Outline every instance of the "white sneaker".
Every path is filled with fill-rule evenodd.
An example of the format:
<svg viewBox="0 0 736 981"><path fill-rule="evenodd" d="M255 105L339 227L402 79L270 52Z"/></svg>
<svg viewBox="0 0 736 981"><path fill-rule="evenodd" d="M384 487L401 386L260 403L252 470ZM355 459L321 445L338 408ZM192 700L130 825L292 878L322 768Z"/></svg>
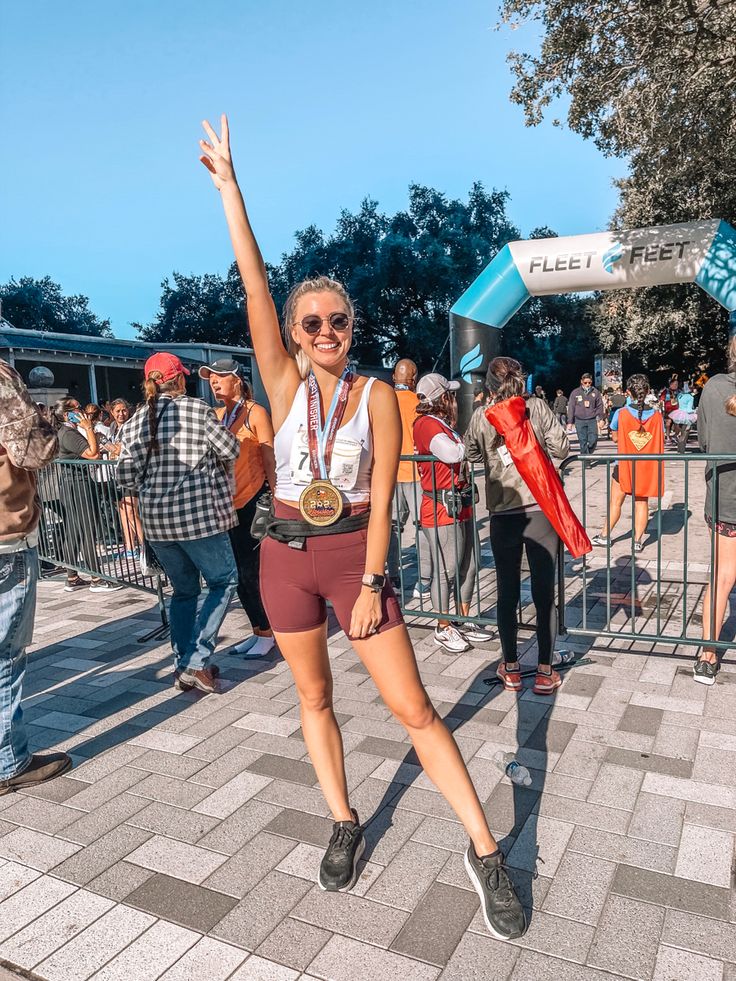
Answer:
<svg viewBox="0 0 736 981"><path fill-rule="evenodd" d="M441 629L439 627L435 629L434 638L436 644L453 653L462 653L473 647L455 627L449 625Z"/></svg>
<svg viewBox="0 0 736 981"><path fill-rule="evenodd" d="M591 539L591 543L595 546L603 547L607 547L610 543L609 539L601 535L596 535Z"/></svg>
<svg viewBox="0 0 736 981"><path fill-rule="evenodd" d="M232 649L231 653L240 655L247 659L255 659L263 657L271 651L275 645L275 638L272 636L256 636L254 635Z"/></svg>
<svg viewBox="0 0 736 981"><path fill-rule="evenodd" d="M425 584L420 582L417 582L414 587L412 595L413 599L429 599L431 591L429 584Z"/></svg>
<svg viewBox="0 0 736 981"><path fill-rule="evenodd" d="M124 588L122 584L110 582L105 580L101 580L97 582L92 582L88 590L93 593L118 591Z"/></svg>
<svg viewBox="0 0 736 981"><path fill-rule="evenodd" d="M459 623L452 625L471 645L490 642L493 639L491 634L479 626L468 622L464 623Z"/></svg>

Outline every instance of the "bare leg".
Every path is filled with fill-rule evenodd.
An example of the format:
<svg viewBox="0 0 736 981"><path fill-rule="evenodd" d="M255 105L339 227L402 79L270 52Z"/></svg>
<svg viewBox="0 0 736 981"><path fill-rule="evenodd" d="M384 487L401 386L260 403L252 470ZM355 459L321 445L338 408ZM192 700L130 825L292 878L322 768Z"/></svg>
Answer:
<svg viewBox="0 0 736 981"><path fill-rule="evenodd" d="M449 803L464 826L473 843L477 855L483 856L496 851L497 844L491 833L479 799L454 739L437 714L423 686L406 628L402 625L364 640L352 640L353 645L372 677L385 703L407 730L424 770Z"/></svg>
<svg viewBox="0 0 736 981"><path fill-rule="evenodd" d="M129 497L124 497L119 501L118 510L125 544L127 551L132 551L139 547L143 537L141 525L137 507L135 500Z"/></svg>
<svg viewBox="0 0 736 981"><path fill-rule="evenodd" d="M648 507L648 498L636 498L635 503L634 526L635 524L634 539L639 542L645 534L649 518Z"/></svg>
<svg viewBox="0 0 736 981"><path fill-rule="evenodd" d="M619 483L612 478L611 482L609 514L603 526L601 533L601 537L608 537L620 519L622 506L626 496L622 490Z"/></svg>
<svg viewBox="0 0 736 981"><path fill-rule="evenodd" d="M344 752L340 731L334 714L332 696L333 683L327 649L327 631L326 623L314 630L290 633L275 632L279 648L292 671L300 701L302 728L305 741L323 793L335 821L353 821L349 804L344 764Z"/></svg>
<svg viewBox="0 0 736 981"><path fill-rule="evenodd" d="M715 536L716 551L715 556L715 569L712 573L716 591L715 600L715 622L711 628L711 592L710 585L705 589L703 605L703 639L717 640L720 636L730 593L736 583L736 539L721 536L712 531ZM715 664L717 657L715 648L704 645L700 655L705 660Z"/></svg>

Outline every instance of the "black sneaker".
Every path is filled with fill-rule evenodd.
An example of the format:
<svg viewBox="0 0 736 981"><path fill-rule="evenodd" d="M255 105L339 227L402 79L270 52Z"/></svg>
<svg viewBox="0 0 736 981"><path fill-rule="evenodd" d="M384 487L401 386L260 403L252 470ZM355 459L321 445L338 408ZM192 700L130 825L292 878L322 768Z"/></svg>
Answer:
<svg viewBox="0 0 736 981"><path fill-rule="evenodd" d="M319 869L318 884L323 891L346 891L352 888L358 877L358 863L365 849L364 833L355 810L352 810L354 821L342 821L333 823L333 832Z"/></svg>
<svg viewBox="0 0 736 981"><path fill-rule="evenodd" d="M711 686L715 683L717 674L719 670L719 662L712 663L702 658L698 658L694 664L693 673L694 681L706 685Z"/></svg>
<svg viewBox="0 0 736 981"><path fill-rule="evenodd" d="M465 853L464 864L479 897L486 925L491 934L501 940L519 939L526 931L526 917L504 864L503 856L500 851L494 856L477 857L472 842Z"/></svg>

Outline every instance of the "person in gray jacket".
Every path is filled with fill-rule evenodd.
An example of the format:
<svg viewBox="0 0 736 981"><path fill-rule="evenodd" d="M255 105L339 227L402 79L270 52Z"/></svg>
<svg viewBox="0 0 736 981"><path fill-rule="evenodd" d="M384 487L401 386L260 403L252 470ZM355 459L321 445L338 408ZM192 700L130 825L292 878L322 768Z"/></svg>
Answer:
<svg viewBox="0 0 736 981"><path fill-rule="evenodd" d="M586 372L581 377L581 385L572 391L568 400L567 413L567 419L568 425L574 425L579 441L579 451L581 455L592 454L595 450L598 438L598 420L605 418L605 408L603 400L599 392L593 386L592 376Z"/></svg>
<svg viewBox="0 0 736 981"><path fill-rule="evenodd" d="M736 583L736 467L730 462L706 465L705 519L715 540L715 566L709 578L715 589L715 600L711 596L711 586L706 587L703 602L703 641L719 639L730 594ZM728 373L715 375L705 384L698 407L698 439L702 452L712 454L736 454L736 336L731 336L728 348ZM704 644L694 666L694 681L707 685L714 685L719 667L718 655L714 647ZM715 615L711 624L712 607Z"/></svg>
<svg viewBox="0 0 736 981"><path fill-rule="evenodd" d="M551 668L551 659L556 635L555 576L559 537L519 473L500 435L486 418L482 408L473 414L465 436L466 458L472 462L482 462L485 467L487 507L491 516L490 536L496 569L498 629L504 660L497 673L507 690L520 691L522 685L517 650L517 610L520 597L522 552L526 551L530 568L532 596L537 615L537 635L539 663L534 689L536 694L552 694L561 683L559 674ZM516 359L501 357L493 360L488 368L487 384L494 402L513 397L525 397L531 424L539 443L550 456L562 460L569 454L569 441L566 433L546 401L525 395L525 380L521 366Z"/></svg>

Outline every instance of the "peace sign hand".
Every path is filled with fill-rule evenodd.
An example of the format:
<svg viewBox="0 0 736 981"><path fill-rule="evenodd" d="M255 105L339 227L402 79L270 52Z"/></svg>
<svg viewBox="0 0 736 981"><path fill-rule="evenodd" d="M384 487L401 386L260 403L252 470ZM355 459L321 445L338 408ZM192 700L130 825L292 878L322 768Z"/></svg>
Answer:
<svg viewBox="0 0 736 981"><path fill-rule="evenodd" d="M200 138L199 142L202 153L199 159L208 170L217 189L221 191L229 183L236 183L235 174L230 155L229 130L226 114L221 114L221 138L217 135L207 120L203 121L202 125L209 138L209 142Z"/></svg>

